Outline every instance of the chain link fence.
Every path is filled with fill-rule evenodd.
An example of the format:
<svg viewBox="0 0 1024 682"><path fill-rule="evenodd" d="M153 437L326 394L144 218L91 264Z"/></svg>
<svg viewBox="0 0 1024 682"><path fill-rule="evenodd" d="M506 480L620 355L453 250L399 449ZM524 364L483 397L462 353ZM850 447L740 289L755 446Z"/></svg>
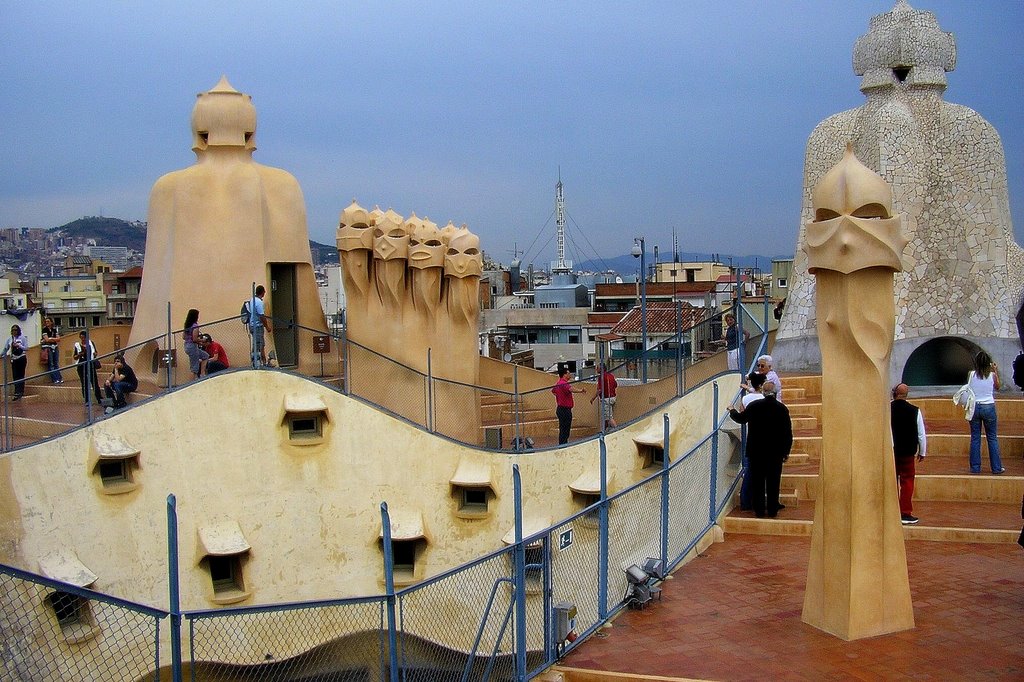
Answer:
<svg viewBox="0 0 1024 682"><path fill-rule="evenodd" d="M349 600L325 604L301 604L185 614L189 635L186 643L191 678L199 680L217 680L260 681L329 679L341 682L386 679L387 625L385 617L385 598L379 597L365 600Z"/></svg>
<svg viewBox="0 0 1024 682"><path fill-rule="evenodd" d="M515 680L514 547L510 546L432 581L406 589L398 595L398 664L406 677L424 682L455 680Z"/></svg>
<svg viewBox="0 0 1024 682"><path fill-rule="evenodd" d="M108 681L139 679L160 665L159 628L167 613L126 602L86 589L0 565L0 679L39 682L75 680Z"/></svg>

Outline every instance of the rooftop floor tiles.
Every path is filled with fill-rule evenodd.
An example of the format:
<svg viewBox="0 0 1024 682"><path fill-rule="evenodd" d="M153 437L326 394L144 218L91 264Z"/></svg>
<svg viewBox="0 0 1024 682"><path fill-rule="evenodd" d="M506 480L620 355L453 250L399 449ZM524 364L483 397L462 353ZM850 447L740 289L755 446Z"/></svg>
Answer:
<svg viewBox="0 0 1024 682"><path fill-rule="evenodd" d="M907 540L908 567L916 622L914 629L848 643L802 622L801 614L810 542L808 538L728 534L725 543L716 544L679 570L663 586L663 597L643 610L628 610L567 655L562 662L565 667L633 674L720 680L881 680L1024 679L1024 550L1016 544L968 544Z"/></svg>

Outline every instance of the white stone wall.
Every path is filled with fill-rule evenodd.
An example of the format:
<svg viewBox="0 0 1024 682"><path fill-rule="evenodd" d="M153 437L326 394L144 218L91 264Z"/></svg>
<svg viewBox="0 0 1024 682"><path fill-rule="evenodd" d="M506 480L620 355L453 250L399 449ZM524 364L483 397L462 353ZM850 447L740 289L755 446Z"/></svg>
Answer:
<svg viewBox="0 0 1024 682"><path fill-rule="evenodd" d="M860 107L831 116L813 130L806 149L800 231L791 289L777 339L780 343L776 355L782 368L810 368L818 365L813 277L806 272L805 223L812 219L811 191L820 178L841 159L847 142L852 142L857 157L892 186L895 212L902 216L904 229L910 239L904 258L905 271L896 275L895 292L897 315L895 336L897 347L917 346L932 337L957 336L979 339L995 356L1005 356L1018 342L1014 319L1024 293L1024 252L1015 241L1009 207L1004 150L997 131L979 114L967 107L942 100L945 80L934 73L936 65L951 69L955 60L945 60L952 43L940 50L908 50L915 38L927 46L927 37L920 33L930 16L900 5L884 17L903 27L890 26L881 36L872 33L884 22L872 19L871 40L859 39L855 60L867 101ZM899 62L914 67L906 81L900 83L891 70L882 67L897 56ZM869 48L876 50L874 57L863 52ZM905 359L909 351L895 354Z"/></svg>

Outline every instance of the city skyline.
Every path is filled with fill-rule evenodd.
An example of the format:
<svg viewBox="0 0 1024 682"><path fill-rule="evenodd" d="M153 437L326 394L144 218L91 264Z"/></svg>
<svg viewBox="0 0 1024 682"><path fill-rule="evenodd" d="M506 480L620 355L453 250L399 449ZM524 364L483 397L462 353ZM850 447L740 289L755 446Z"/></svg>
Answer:
<svg viewBox="0 0 1024 682"><path fill-rule="evenodd" d="M470 226L493 259L508 262L512 248L527 252L523 262L545 267L554 255L554 189L560 175L565 187L571 260L627 254L637 234L670 253L674 227L680 250L769 255L793 253L799 227L804 144L818 121L864 102L852 66L853 42L867 31L870 18L893 7L891 0L832 5L796 0L780 3L651 3L627 13L612 3L517 4L514 8L461 3L435 8L409 3L369 6L315 2L293 8L228 2L215 7L189 3L86 7L66 2L8 6L1 10L0 72L7 95L1 102L0 227L53 227L90 214L145 221L149 189L161 175L194 163L188 125L195 94L211 88L222 75L253 98L258 117L256 161L295 174L305 194L310 239L332 245L339 213L351 201ZM944 99L978 110L1002 135L1017 239L1023 234L1019 207L1024 203L1024 119L1015 82L1024 66L1017 42L1024 25L1024 4L1006 1L974 5L945 0L918 0L913 7L934 12L942 30L954 33L959 57Z"/></svg>

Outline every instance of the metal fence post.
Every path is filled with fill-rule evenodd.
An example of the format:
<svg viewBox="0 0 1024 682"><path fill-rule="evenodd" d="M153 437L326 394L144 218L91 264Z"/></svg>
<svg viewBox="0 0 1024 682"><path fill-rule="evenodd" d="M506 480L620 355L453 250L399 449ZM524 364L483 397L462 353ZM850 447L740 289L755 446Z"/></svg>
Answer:
<svg viewBox="0 0 1024 682"><path fill-rule="evenodd" d="M681 316L681 309L682 301L677 300L675 307L676 337L676 396L679 397L683 395L684 386L683 381L683 355L682 351L683 335Z"/></svg>
<svg viewBox="0 0 1024 682"><path fill-rule="evenodd" d="M670 418L668 413L663 413L663 456L661 480L662 503L661 508L661 558L663 567L668 567L668 535L670 482L669 478L670 472Z"/></svg>
<svg viewBox="0 0 1024 682"><path fill-rule="evenodd" d="M80 365L83 369L82 380L85 396L86 423L91 424L93 420L92 409L92 395L96 389L94 385L92 368L96 353L92 352L92 343L88 324L86 324L84 346L82 349L82 356L79 360Z"/></svg>
<svg viewBox="0 0 1024 682"><path fill-rule="evenodd" d="M253 280L251 283L250 295L248 303L249 321L248 327L250 346L250 360L251 368L261 368L261 357L256 350L255 337L252 331L253 322L256 321L255 308L255 294L256 284ZM262 320L258 321L262 324Z"/></svg>
<svg viewBox="0 0 1024 682"><path fill-rule="evenodd" d="M608 560L609 548L608 525L607 474L607 452L604 434L600 434L599 438L600 460L600 491L598 553L598 612L599 620L604 621L608 616L607 602L608 580Z"/></svg>
<svg viewBox="0 0 1024 682"><path fill-rule="evenodd" d="M176 499L174 493L167 496L167 523L169 598L170 636L172 675L172 681L177 682L182 682L182 660L181 623L178 556L177 520L176 507Z"/></svg>
<svg viewBox="0 0 1024 682"><path fill-rule="evenodd" d="M518 452L522 448L523 442L521 436L521 398L518 386L518 370L519 364L513 365L513 393L514 405L513 410L515 437L513 450Z"/></svg>
<svg viewBox="0 0 1024 682"><path fill-rule="evenodd" d="M389 678L391 682L398 682L397 634L396 627L396 601L394 589L393 558L390 520L387 503L382 501L380 508L382 523L384 558L385 584L387 608L389 655Z"/></svg>
<svg viewBox="0 0 1024 682"><path fill-rule="evenodd" d="M343 393L346 395L351 395L350 371L351 357L351 347L347 332L347 325L346 325L341 336L343 345L342 348L343 372L343 379L344 389Z"/></svg>
<svg viewBox="0 0 1024 682"><path fill-rule="evenodd" d="M13 424L13 416L11 415L10 408L8 382L9 378L8 373L8 363L6 358L0 358L0 362L3 366L3 407L4 429L4 449L9 450L13 448L13 435L11 431Z"/></svg>
<svg viewBox="0 0 1024 682"><path fill-rule="evenodd" d="M526 682L526 656L527 652L526 635L525 562L525 548L522 535L523 529L522 497L521 480L518 464L513 464L514 502L515 524L515 546L514 551L515 565L514 574L515 596L515 640L514 647L516 666L516 679L520 682Z"/></svg>
<svg viewBox="0 0 1024 682"><path fill-rule="evenodd" d="M167 388L169 392L173 387L173 375L171 357L172 359L173 337L171 327L171 304L168 300L167 305L167 313L166 317L167 323L167 327L166 342L164 356L163 360L166 367L167 377Z"/></svg>
<svg viewBox="0 0 1024 682"><path fill-rule="evenodd" d="M606 431L606 423L607 419L606 414L607 409L605 404L606 402L604 394L606 365L605 347L603 342L599 342L598 350L599 360L598 372L597 376L598 384L596 388L598 399L599 432L603 435Z"/></svg>
<svg viewBox="0 0 1024 682"><path fill-rule="evenodd" d="M711 455L709 523L714 524L715 522L717 503L716 505L719 444L718 446L719 426L719 386L717 380L713 384L713 418L711 442Z"/></svg>
<svg viewBox="0 0 1024 682"><path fill-rule="evenodd" d="M744 309L741 302L742 288L735 299L735 307L733 311L736 317L737 325L737 341L738 357L737 368L741 373L746 374L745 368L747 367L746 356L747 345L745 341L744 333L743 316Z"/></svg>
<svg viewBox="0 0 1024 682"><path fill-rule="evenodd" d="M428 346L427 353L427 402L426 427L429 432L434 432L433 385L432 366L432 349Z"/></svg>

